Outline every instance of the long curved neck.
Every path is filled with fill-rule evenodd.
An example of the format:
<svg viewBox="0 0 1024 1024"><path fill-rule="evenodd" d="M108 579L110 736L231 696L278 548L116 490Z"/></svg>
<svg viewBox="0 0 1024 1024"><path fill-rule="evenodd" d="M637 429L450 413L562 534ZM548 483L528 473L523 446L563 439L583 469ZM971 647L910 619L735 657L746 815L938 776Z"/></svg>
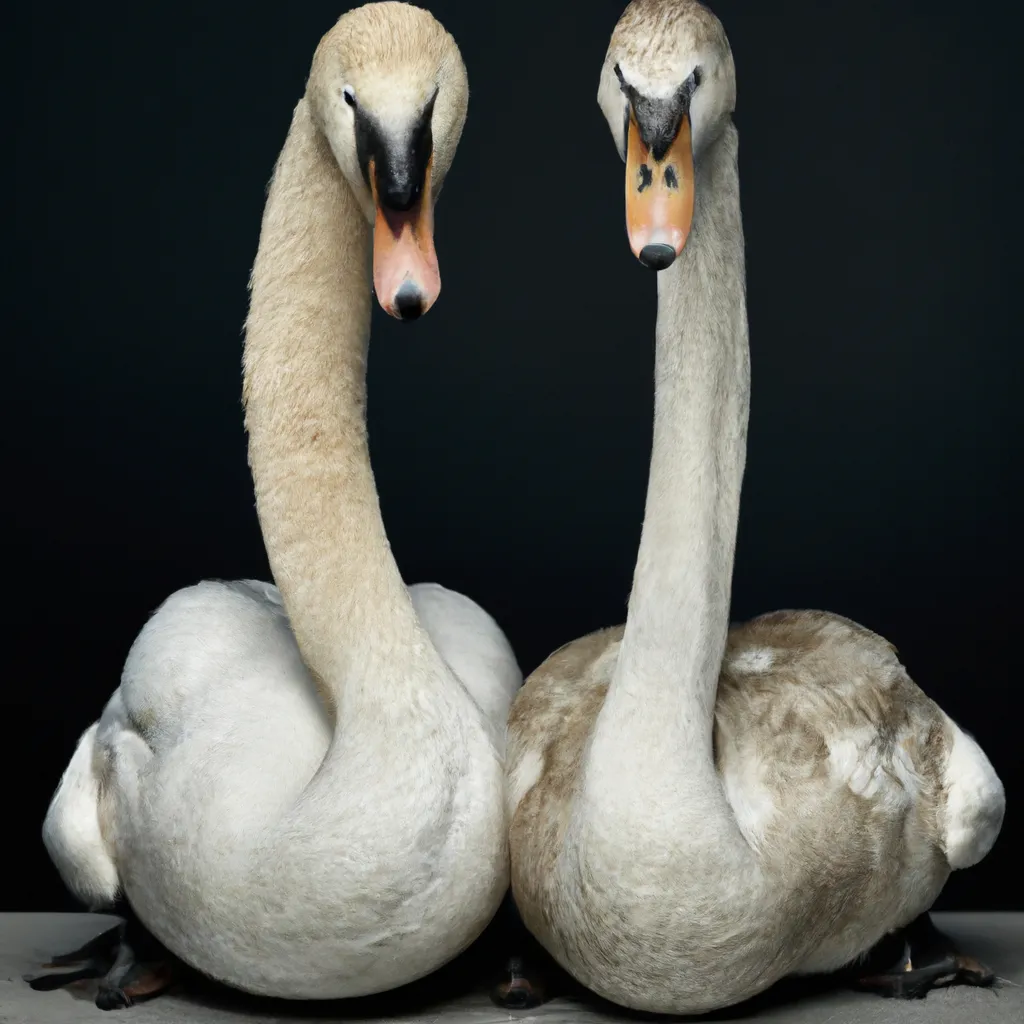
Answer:
<svg viewBox="0 0 1024 1024"><path fill-rule="evenodd" d="M346 703L346 720L360 706L393 703L396 686L444 674L443 665L419 623L387 542L370 462L365 423L365 374L371 310L371 243L369 227L304 99L298 104L270 186L252 278L244 361L244 401L257 508L268 556L303 657L330 704Z"/></svg>
<svg viewBox="0 0 1024 1024"><path fill-rule="evenodd" d="M739 201L737 134L731 123L700 157L696 171L696 205L689 241L673 267L659 274L654 438L644 521L624 636L610 688L596 728L591 749L591 766L605 765L610 776L590 793L612 817L665 822L677 839L688 820L718 827L731 815L715 771L712 744L715 698L728 630L731 582L745 452L749 388L749 356L745 300L744 246Z"/></svg>

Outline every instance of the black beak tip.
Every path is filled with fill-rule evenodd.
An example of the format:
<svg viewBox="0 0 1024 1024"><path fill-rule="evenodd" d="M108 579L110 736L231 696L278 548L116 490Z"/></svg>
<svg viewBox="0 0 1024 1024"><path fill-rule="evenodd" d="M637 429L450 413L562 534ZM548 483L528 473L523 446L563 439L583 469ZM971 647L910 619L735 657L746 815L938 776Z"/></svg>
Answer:
<svg viewBox="0 0 1024 1024"><path fill-rule="evenodd" d="M423 312L423 301L420 291L412 282L407 280L399 288L395 296L394 305L399 318L403 321L411 321L420 317Z"/></svg>
<svg viewBox="0 0 1024 1024"><path fill-rule="evenodd" d="M653 243L645 246L640 251L638 259L644 266L657 271L664 270L672 264L676 257L675 249L670 245L663 243Z"/></svg>

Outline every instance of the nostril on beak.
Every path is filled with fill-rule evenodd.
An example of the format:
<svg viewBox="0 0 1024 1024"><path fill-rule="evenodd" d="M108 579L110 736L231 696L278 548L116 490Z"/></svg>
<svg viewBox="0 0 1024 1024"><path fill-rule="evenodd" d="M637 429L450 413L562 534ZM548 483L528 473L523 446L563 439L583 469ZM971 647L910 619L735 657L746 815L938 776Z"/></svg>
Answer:
<svg viewBox="0 0 1024 1024"><path fill-rule="evenodd" d="M646 267L659 271L667 268L673 263L676 257L675 249L670 245L663 243L653 243L642 247L638 257L640 262Z"/></svg>
<svg viewBox="0 0 1024 1024"><path fill-rule="evenodd" d="M399 288L395 296L394 303L398 318L404 321L410 321L418 318L423 312L423 298L419 290L411 280L405 280Z"/></svg>

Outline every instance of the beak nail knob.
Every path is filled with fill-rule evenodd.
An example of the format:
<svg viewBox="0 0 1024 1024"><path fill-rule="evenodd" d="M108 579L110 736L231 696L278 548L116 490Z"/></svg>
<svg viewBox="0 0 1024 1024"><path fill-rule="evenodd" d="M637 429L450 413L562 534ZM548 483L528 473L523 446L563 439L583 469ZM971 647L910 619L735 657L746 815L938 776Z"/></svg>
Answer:
<svg viewBox="0 0 1024 1024"><path fill-rule="evenodd" d="M640 262L645 266L656 271L664 270L673 263L676 257L675 249L670 245L663 243L651 243L642 248L638 257Z"/></svg>
<svg viewBox="0 0 1024 1024"><path fill-rule="evenodd" d="M419 290L412 281L406 280L401 285L395 295L394 303L398 318L404 321L416 320L423 312L423 298Z"/></svg>

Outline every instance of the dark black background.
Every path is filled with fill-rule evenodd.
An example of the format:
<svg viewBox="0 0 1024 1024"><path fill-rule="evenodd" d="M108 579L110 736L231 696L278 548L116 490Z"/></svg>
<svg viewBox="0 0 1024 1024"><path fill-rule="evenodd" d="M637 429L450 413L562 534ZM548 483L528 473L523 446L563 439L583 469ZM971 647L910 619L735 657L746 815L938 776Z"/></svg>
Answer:
<svg viewBox="0 0 1024 1024"><path fill-rule="evenodd" d="M1008 787L1009 817L997 850L976 869L953 876L940 906L1024 909L1023 845L1014 834L1021 790L1021 573L1021 339L1015 318L1019 289L1017 16L951 2L717 2L736 56L754 394L734 597L737 619L778 607L822 607L851 616L892 639L918 682L981 741ZM8 159L16 175L8 224L5 405L6 667L3 685L4 870L0 909L72 908L38 838L45 807L76 740L115 687L127 648L149 613L173 590L203 577L268 577L248 476L240 401L241 333L265 187L318 41L344 7L334 2L24 3L7 15ZM389 535L407 580L435 579L472 595L500 620L528 672L562 642L623 618L641 521L651 430L655 278L631 257L623 230L622 167L595 101L599 69L623 0L435 0L431 7L461 45L473 89L466 132L436 214L444 291L434 311L412 327L376 314L370 373L371 447Z"/></svg>

